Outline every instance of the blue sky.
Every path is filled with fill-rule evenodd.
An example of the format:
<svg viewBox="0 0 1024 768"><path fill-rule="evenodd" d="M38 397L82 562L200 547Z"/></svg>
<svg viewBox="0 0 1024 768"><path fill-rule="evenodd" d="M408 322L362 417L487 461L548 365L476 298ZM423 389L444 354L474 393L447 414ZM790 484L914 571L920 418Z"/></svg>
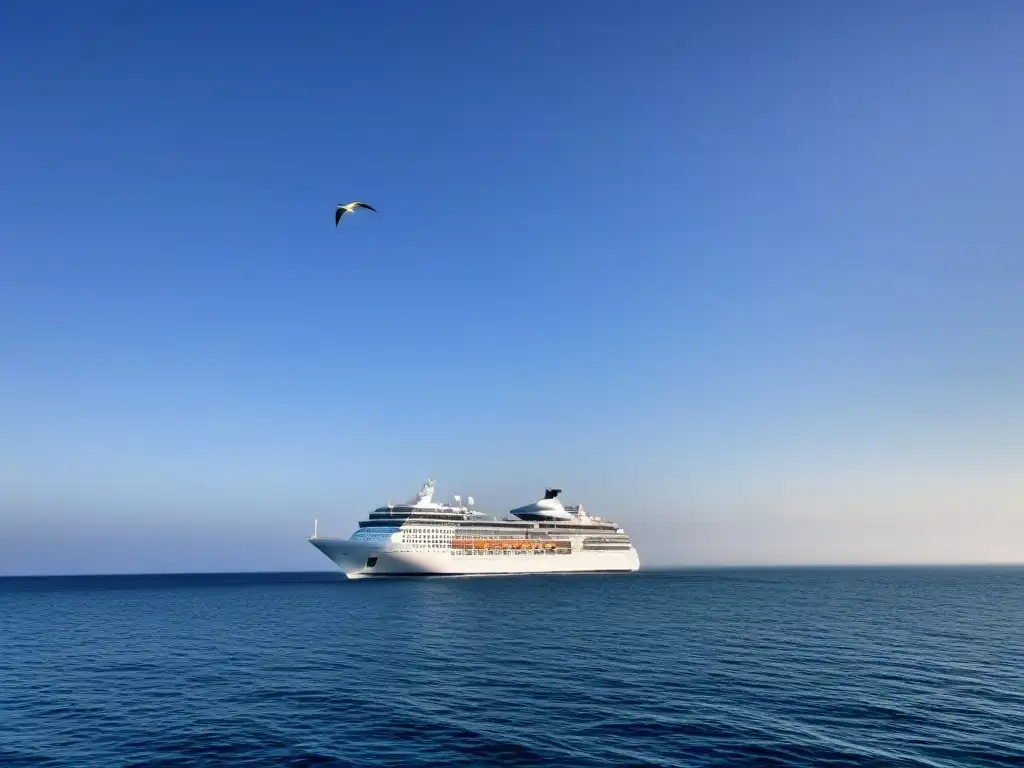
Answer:
<svg viewBox="0 0 1024 768"><path fill-rule="evenodd" d="M470 493L495 513L533 499L547 484L628 525L647 563L1024 560L1024 150L1024 11L1018 3L861 3L511 2L224 4L19 2L0 11L0 573L331 567L305 540L313 518L342 535L375 503L411 493L432 473L443 493ZM361 198L378 208L333 225L335 203Z"/></svg>

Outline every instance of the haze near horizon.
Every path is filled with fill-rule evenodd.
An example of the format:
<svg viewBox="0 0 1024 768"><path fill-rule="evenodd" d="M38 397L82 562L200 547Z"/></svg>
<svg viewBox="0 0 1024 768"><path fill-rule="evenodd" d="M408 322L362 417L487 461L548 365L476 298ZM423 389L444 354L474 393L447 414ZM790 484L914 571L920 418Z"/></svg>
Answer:
<svg viewBox="0 0 1024 768"><path fill-rule="evenodd" d="M530 2L225 4L6 2L0 17L0 574L333 569L305 540L318 517L322 531L347 536L369 508L413 494L428 474L437 478L439 495L468 494L496 515L538 498L547 485L626 526L645 566L753 563L1024 562L1024 214L1023 8L1013 2L812 4ZM335 204L362 199L377 208L333 222Z"/></svg>

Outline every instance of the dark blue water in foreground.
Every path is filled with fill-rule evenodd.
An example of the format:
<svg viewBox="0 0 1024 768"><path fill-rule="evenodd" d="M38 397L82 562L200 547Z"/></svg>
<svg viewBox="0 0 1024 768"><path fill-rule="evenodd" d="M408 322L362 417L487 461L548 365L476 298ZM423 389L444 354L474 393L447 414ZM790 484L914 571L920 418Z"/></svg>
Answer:
<svg viewBox="0 0 1024 768"><path fill-rule="evenodd" d="M0 579L0 766L181 766L887 766L987 766L1024 764L1024 569L874 569L710 570L612 575L339 582L333 574Z"/></svg>

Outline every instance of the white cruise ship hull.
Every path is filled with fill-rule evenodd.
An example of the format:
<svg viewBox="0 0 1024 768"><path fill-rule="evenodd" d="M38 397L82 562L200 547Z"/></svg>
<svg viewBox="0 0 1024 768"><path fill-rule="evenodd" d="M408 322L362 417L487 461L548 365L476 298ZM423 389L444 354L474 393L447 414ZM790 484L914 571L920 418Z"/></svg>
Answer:
<svg viewBox="0 0 1024 768"><path fill-rule="evenodd" d="M480 554L466 555L443 551L439 552L394 550L376 543L333 538L313 537L309 542L333 561L348 578L355 579L372 577L490 575L562 573L630 572L639 570L639 558L635 549L608 551L575 551L570 554Z"/></svg>

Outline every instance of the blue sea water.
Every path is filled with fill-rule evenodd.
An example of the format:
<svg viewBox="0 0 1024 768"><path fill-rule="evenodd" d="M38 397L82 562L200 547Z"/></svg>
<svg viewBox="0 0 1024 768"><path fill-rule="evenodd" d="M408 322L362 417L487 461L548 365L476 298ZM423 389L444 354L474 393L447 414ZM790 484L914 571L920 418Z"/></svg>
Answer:
<svg viewBox="0 0 1024 768"><path fill-rule="evenodd" d="M116 767L120 766L845 766L1007 766L1024 764L1024 568L806 568L703 570L632 574L342 582L336 574L287 574L0 579L0 766Z"/></svg>

